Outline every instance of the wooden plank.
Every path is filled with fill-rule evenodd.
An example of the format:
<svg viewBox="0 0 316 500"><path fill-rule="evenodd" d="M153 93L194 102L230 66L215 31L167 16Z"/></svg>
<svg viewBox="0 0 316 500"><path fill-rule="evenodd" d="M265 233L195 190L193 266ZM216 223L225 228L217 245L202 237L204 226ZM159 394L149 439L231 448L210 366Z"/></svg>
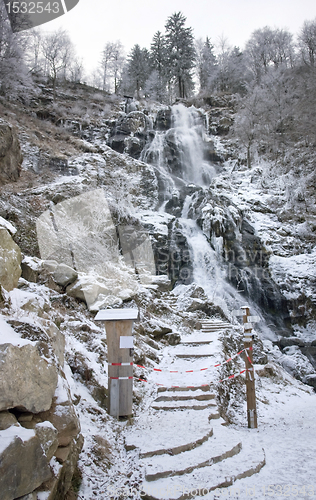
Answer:
<svg viewBox="0 0 316 500"><path fill-rule="evenodd" d="M127 416L132 415L132 409L133 387L133 382L132 378L127 380L120 380L119 401L119 412L120 416Z"/></svg>
<svg viewBox="0 0 316 500"><path fill-rule="evenodd" d="M100 310L97 314L95 318L95 321L106 321L127 320L137 320L139 316L139 313L138 309L132 308L127 308L125 309L114 309Z"/></svg>
<svg viewBox="0 0 316 500"><path fill-rule="evenodd" d="M109 387L109 413L111 416L118 417L119 415L119 380L113 380L112 379Z"/></svg>
<svg viewBox="0 0 316 500"><path fill-rule="evenodd" d="M132 363L133 357L130 348L120 348L120 337L132 337L133 320L127 319L115 321L106 321L105 326L107 335L108 357L109 395L110 399L109 406L110 415L115 416L123 416L132 415L132 405L133 379L121 379L121 377L133 377L133 366L129 365L122 366L114 365L110 363ZM119 411L117 415L114 414L115 411ZM113 377L119 377L114 380Z"/></svg>

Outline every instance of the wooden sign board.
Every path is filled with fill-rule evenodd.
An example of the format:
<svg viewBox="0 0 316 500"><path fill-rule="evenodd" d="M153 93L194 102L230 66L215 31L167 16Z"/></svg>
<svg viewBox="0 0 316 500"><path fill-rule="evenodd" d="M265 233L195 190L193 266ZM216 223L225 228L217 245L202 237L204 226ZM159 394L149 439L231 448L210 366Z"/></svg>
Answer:
<svg viewBox="0 0 316 500"><path fill-rule="evenodd" d="M244 310L233 310L232 313L234 316L242 316L246 315L246 311Z"/></svg>
<svg viewBox="0 0 316 500"><path fill-rule="evenodd" d="M255 322L260 322L261 320L262 319L258 316L248 316L247 319L248 322L257 323Z"/></svg>

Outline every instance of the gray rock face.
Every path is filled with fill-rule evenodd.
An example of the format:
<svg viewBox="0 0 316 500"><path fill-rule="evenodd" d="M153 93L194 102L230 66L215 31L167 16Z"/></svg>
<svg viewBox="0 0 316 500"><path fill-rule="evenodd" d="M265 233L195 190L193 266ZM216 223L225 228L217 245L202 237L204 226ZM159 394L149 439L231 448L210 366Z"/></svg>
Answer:
<svg viewBox="0 0 316 500"><path fill-rule="evenodd" d="M48 363L46 359L40 357L37 347L30 344L19 346L8 344L2 344L0 347L0 411L12 408L18 408L35 413L47 410L50 408L57 385L58 376L56 366Z"/></svg>
<svg viewBox="0 0 316 500"><path fill-rule="evenodd" d="M21 253L20 249L13 240L8 231L4 228L0 226L0 283L7 291L11 291L12 289L16 288L18 281L21 275Z"/></svg>
<svg viewBox="0 0 316 500"><path fill-rule="evenodd" d="M16 181L20 175L22 160L23 160L19 143L17 136L12 127L9 123L1 119L0 120L0 185L9 182Z"/></svg>
<svg viewBox="0 0 316 500"><path fill-rule="evenodd" d="M50 478L52 474L38 438L35 434L33 430L25 429L21 427L13 426L4 431L0 431L0 439L1 443L0 452L0 496L1 500L12 500L30 493Z"/></svg>
<svg viewBox="0 0 316 500"><path fill-rule="evenodd" d="M139 111L132 111L127 115L118 120L114 128L111 130L109 142L109 146L116 151L120 153L127 153L134 158L139 158L143 148L145 146L148 135L148 131L151 127L150 121L146 115Z"/></svg>
<svg viewBox="0 0 316 500"><path fill-rule="evenodd" d="M71 284L72 283L77 279L78 275L78 274L74 269L70 267L65 264L59 264L53 274L53 278L56 282L58 284L64 287Z"/></svg>
<svg viewBox="0 0 316 500"><path fill-rule="evenodd" d="M0 431L3 430L4 430L12 426L13 425L17 425L18 423L16 418L13 414L8 411L2 411L4 412L0 412Z"/></svg>
<svg viewBox="0 0 316 500"><path fill-rule="evenodd" d="M43 449L48 461L53 457L58 447L58 431L51 423L47 421L48 422L38 423L35 427L35 431Z"/></svg>

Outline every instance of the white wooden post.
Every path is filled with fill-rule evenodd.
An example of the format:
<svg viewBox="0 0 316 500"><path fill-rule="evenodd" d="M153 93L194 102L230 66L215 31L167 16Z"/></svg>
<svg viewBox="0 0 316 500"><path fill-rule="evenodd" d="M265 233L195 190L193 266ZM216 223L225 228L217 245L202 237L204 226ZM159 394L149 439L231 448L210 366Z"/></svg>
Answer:
<svg viewBox="0 0 316 500"><path fill-rule="evenodd" d="M110 415L115 417L132 415L133 377L133 338L132 334L133 322L138 319L139 313L137 309L110 309L98 311L95 320L104 322L107 336L108 358L108 380L109 402L108 411Z"/></svg>

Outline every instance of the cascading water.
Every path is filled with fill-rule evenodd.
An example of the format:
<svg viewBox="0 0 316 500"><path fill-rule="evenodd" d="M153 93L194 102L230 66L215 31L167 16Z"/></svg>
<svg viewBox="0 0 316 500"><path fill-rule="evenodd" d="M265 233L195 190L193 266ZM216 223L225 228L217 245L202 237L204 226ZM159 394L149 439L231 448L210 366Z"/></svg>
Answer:
<svg viewBox="0 0 316 500"><path fill-rule="evenodd" d="M212 179L217 175L215 166L205 160L209 139L205 128L207 121L203 112L193 107L187 108L182 104L176 104L169 112L168 129L157 131L152 141L144 149L140 159L155 166L158 181L160 205L159 212L168 214L168 235L163 236L163 247L160 239L157 244L157 270L163 274L167 271L173 283L187 285L193 282L202 287L210 300L221 308L226 314L244 304L244 298L239 292L252 290L250 280L251 274L239 269L235 261L231 262L224 258L224 243L223 232L228 228L228 241L235 237L239 243L238 229L236 225L236 233L230 232L235 223L229 217L225 211L225 201L221 201L220 192L213 191L218 200L219 206L215 206L208 222L215 225L204 232L201 228L201 211L208 206L208 201L203 205L204 200L211 200L213 207L212 195L209 190ZM240 252L245 252L241 244L234 247ZM249 297L248 301L252 306L252 310L257 310ZM166 248L168 252L168 264L165 260ZM174 217L171 222L170 215Z"/></svg>
<svg viewBox="0 0 316 500"><path fill-rule="evenodd" d="M207 122L204 113L193 107L187 108L182 104L177 104L171 108L171 128L165 131L157 131L153 140L144 150L141 159L146 162L153 164L156 168L161 193L160 197L161 201L160 212L168 209L168 200L179 199L188 186L193 184L195 189L201 192L208 188L212 179L216 174L215 167L204 159L207 135L205 128ZM182 207L174 223L169 243L169 250L172 255L177 255L177 263L171 263L171 268L179 273L177 282L187 283L194 282L203 288L208 297L227 311L227 298L230 303L234 289L225 281L225 271L221 262L221 246L217 239L212 247L201 229L190 213L195 196L187 195L182 201ZM181 255L189 251L189 259L183 258L183 264L181 268ZM180 249L179 245L181 239L186 241Z"/></svg>
<svg viewBox="0 0 316 500"><path fill-rule="evenodd" d="M199 186L207 187L216 173L215 168L208 162L204 158L204 152L206 144L204 140L205 136L205 128L206 120L204 114L193 107L187 108L182 104L177 104L172 107L171 112L171 127L166 131L157 131L153 140L145 147L140 159L145 162L155 165L157 172L159 183L163 191L161 201L169 199L176 190L187 183L192 183Z"/></svg>
<svg viewBox="0 0 316 500"><path fill-rule="evenodd" d="M180 103L172 108L172 119L174 138L174 142L179 153L179 159L182 169L182 178L188 182L191 182L200 186L207 186L215 175L215 171L214 167L204 160L204 147L203 136L205 132L205 117L195 107L187 108Z"/></svg>

